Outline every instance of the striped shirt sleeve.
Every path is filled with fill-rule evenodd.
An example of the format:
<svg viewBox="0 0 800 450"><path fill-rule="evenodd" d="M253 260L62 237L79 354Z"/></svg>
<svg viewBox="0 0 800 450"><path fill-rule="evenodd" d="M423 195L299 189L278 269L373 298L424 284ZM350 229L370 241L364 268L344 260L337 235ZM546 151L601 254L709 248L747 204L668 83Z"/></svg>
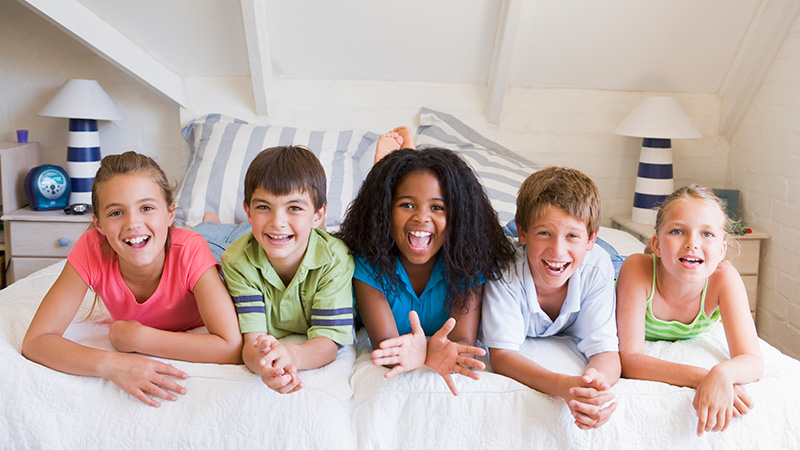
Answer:
<svg viewBox="0 0 800 450"><path fill-rule="evenodd" d="M311 310L311 325L308 331L308 338L321 337L326 337L341 345L349 345L353 343L353 332L354 316L352 286L352 279L354 267L353 260L349 254L329 265L318 290L315 294Z"/></svg>

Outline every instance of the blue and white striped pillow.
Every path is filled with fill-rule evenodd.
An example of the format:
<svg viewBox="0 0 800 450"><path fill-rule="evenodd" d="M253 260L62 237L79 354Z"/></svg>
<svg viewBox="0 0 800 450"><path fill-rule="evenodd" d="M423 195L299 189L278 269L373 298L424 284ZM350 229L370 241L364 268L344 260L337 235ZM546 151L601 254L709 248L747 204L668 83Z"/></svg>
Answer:
<svg viewBox="0 0 800 450"><path fill-rule="evenodd" d="M470 165L479 176L502 224L514 219L516 209L516 198L520 185L529 175L541 167L517 155L506 148L484 137L453 116L423 107L420 111L420 124L417 132L416 143L418 148L429 147L440 147L456 150Z"/></svg>
<svg viewBox="0 0 800 450"><path fill-rule="evenodd" d="M190 147L190 164L177 194L176 225L192 227L201 221L205 212L214 212L218 214L222 223L241 223L247 221L242 205L244 197L243 188L244 177L249 164L261 150L274 146L298 144L306 146L316 154L325 169L328 183L327 190L328 203L326 224L330 227L339 225L348 205L355 196L365 176L357 163L380 136L369 131L353 130L319 131L290 127L253 125L243 121L216 114L210 114L194 121L185 127L182 132Z"/></svg>

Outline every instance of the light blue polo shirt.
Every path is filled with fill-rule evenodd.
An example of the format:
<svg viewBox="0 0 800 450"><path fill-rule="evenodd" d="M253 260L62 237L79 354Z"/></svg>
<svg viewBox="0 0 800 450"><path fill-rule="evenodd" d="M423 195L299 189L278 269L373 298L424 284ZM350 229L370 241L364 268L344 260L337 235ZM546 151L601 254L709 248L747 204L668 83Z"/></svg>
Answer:
<svg viewBox="0 0 800 450"><path fill-rule="evenodd" d="M396 273L401 284L393 291L386 292L377 278L377 270L362 257L356 255L354 259L355 267L353 277L378 290L385 296L393 314L399 335L411 333L411 327L409 321L409 313L413 310L417 312L426 335L432 335L441 328L450 316L449 308L446 304L447 296L447 283L443 276L444 267L440 257L438 257L430 278L421 296L417 296L412 287L409 277L399 259L396 257Z"/></svg>
<svg viewBox="0 0 800 450"><path fill-rule="evenodd" d="M576 338L578 350L587 358L597 353L618 351L618 343L615 314L615 302L614 269L608 254L602 247L595 245L592 250L588 251L582 264L568 280L567 294L558 316L553 320L543 311L538 301L536 289L525 251L525 247L515 242L516 252L516 263L500 280L487 282L484 288L484 297L482 305L482 342L488 347L518 351L527 337L543 337L564 334Z"/></svg>

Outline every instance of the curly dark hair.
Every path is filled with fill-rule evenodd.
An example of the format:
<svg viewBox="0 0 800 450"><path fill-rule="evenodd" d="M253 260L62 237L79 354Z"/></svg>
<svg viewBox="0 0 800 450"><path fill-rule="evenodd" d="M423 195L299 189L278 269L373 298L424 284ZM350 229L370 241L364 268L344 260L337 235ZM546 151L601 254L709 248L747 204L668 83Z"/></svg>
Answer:
<svg viewBox="0 0 800 450"><path fill-rule="evenodd" d="M446 225L444 242L440 251L448 293L448 303L460 297L459 307L466 307L470 299L460 294L479 284L482 277L488 280L500 279L503 271L514 260L514 248L505 236L496 214L477 176L468 164L453 151L442 148L428 148L421 150L402 149L392 152L377 163L368 174L355 199L349 208L337 235L347 244L354 255L362 257L377 269L377 276L385 291L395 291L401 283L394 270L398 250L391 233L392 204L395 190L405 177L412 173L421 171L434 173L442 191L446 214Z"/></svg>

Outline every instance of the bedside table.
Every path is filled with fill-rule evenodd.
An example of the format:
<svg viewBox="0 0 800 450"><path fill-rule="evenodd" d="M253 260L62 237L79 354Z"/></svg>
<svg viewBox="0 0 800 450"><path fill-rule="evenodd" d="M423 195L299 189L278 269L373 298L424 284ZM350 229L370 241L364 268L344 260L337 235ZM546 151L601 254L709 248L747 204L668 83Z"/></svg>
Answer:
<svg viewBox="0 0 800 450"><path fill-rule="evenodd" d="M33 211L29 206L3 215L0 219L4 222L4 226L6 249L6 257L11 260L6 273L7 285L53 263L65 258L79 237L90 227L92 214L78 215L67 215L62 210L44 211Z"/></svg>
<svg viewBox="0 0 800 450"><path fill-rule="evenodd" d="M757 300L757 294L761 245L762 240L770 238L768 234L755 231L742 235L730 234L739 245L741 251L729 247L726 259L730 261L739 272L744 282L748 297L751 313L755 319ZM644 243L649 244L651 236L654 232L654 226L636 223L631 220L631 216L615 216L611 218L613 227L630 233Z"/></svg>

